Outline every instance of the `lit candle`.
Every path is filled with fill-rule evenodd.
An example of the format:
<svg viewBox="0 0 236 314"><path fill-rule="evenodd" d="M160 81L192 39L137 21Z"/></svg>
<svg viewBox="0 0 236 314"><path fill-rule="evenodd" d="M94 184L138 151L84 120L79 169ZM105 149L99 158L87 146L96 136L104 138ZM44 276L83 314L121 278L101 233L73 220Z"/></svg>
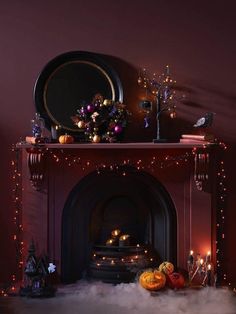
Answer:
<svg viewBox="0 0 236 314"><path fill-rule="evenodd" d="M190 277L190 282L193 280L197 273L201 273L202 269L202 268L204 261L201 257L200 254L197 254L196 268L191 278Z"/></svg>
<svg viewBox="0 0 236 314"><path fill-rule="evenodd" d="M211 264L208 264L207 269L207 285L210 286L211 286Z"/></svg>
<svg viewBox="0 0 236 314"><path fill-rule="evenodd" d="M130 235L126 234L127 235L121 235L119 239L119 246L128 246L130 242L129 241Z"/></svg>
<svg viewBox="0 0 236 314"><path fill-rule="evenodd" d="M106 246L113 246L114 244L114 240L112 239L108 239L106 242Z"/></svg>
<svg viewBox="0 0 236 314"><path fill-rule="evenodd" d="M188 263L192 265L193 265L194 261L193 254L194 253L192 249L190 252L190 254L188 259Z"/></svg>
<svg viewBox="0 0 236 314"><path fill-rule="evenodd" d="M120 235L119 234L122 232L118 229L116 229L111 232L112 237L116 237Z"/></svg>
<svg viewBox="0 0 236 314"><path fill-rule="evenodd" d="M188 258L187 264L189 276L190 279L191 277L191 276L193 272L193 267L194 261L193 252L194 254L193 250L190 250L190 254Z"/></svg>
<svg viewBox="0 0 236 314"><path fill-rule="evenodd" d="M210 263L211 261L211 253L212 252L208 251L206 257L206 263Z"/></svg>
<svg viewBox="0 0 236 314"><path fill-rule="evenodd" d="M53 141L57 141L59 137L60 133L60 129L61 127L57 125L52 125L51 128L51 138Z"/></svg>

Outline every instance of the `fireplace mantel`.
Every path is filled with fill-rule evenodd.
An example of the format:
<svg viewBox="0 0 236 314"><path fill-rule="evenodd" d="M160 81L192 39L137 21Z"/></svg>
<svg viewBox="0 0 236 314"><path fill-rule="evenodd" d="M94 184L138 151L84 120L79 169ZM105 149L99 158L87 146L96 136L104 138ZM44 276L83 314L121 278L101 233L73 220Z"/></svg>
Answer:
<svg viewBox="0 0 236 314"><path fill-rule="evenodd" d="M177 265L181 268L186 268L186 263L190 248L203 254L208 250L211 250L213 263L216 263L216 241L217 237L216 226L217 219L216 215L215 184L217 177L216 165L217 145L213 144L193 142L189 143L94 143L82 144L78 143L70 144L49 143L44 145L16 144L22 155L22 182L23 186L22 205L22 217L24 229L23 239L26 244L34 238L40 252L46 252L57 265L60 274L62 261L61 252L62 248L61 243L62 236L61 227L65 205L71 193L77 185L97 170L96 165L106 165L108 171L114 165L124 166L124 162L130 161L129 166L138 168L142 177L146 173L151 176L167 190L175 206L177 215ZM164 163L166 158L173 158L173 164L169 167L159 167L155 169L149 167L154 158L158 159ZM78 156L82 164L76 161L70 165L69 161ZM91 164L87 167L83 167L87 162ZM139 169L139 159L142 161ZM143 169L141 164L146 165ZM187 157L184 161L185 153ZM179 164L179 158L182 158Z"/></svg>
<svg viewBox="0 0 236 314"><path fill-rule="evenodd" d="M136 151L143 152L161 153L167 152L174 155L185 151L190 153L194 152L195 156L194 160L195 164L194 177L198 190L207 190L210 176L210 161L212 163L214 159L212 155L210 160L210 153L213 148L217 146L216 144L205 142L193 142L188 143L160 143L146 142L124 143L77 143L69 144L49 143L34 145L22 143L18 143L17 147L26 151L28 155L28 165L30 173L30 179L34 187L39 190L41 188L45 175L45 159L48 151L74 152L73 154L85 153L91 150L100 153L101 157L106 152L110 152L111 154L115 151L117 152L121 151L121 154L125 152L130 152L131 154ZM109 158L113 158L116 159L116 154Z"/></svg>

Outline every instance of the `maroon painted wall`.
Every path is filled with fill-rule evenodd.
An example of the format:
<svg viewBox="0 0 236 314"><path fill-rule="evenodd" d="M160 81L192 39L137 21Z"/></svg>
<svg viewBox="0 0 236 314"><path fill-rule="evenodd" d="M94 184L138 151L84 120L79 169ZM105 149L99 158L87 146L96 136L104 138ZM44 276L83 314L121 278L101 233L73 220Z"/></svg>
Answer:
<svg viewBox="0 0 236 314"><path fill-rule="evenodd" d="M226 217L227 229L225 264L232 281L236 281L236 271L232 269L236 261L236 253L234 249L236 212L234 207L236 202L234 190L236 186L233 171L235 149L236 119L235 104L236 99L235 56L236 49L234 20L235 16L234 0L226 1L223 7L220 3L209 1L176 1L148 0L143 2L137 1L80 0L56 1L13 1L2 0L0 7L0 67L1 71L0 88L0 102L1 106L0 129L2 144L1 164L0 253L0 281L6 280L13 267L14 251L12 240L13 213L10 169L11 151L11 144L30 133L30 121L35 111L32 99L32 91L37 75L48 61L60 53L72 50L86 50L117 57L137 67L146 67L152 72L160 72L166 64L170 64L174 76L180 85L187 88L188 103L178 106L178 118L181 124L193 124L198 117L209 110L216 112L213 130L217 136L230 145L227 154L227 166L229 187L228 208ZM140 122L140 137L150 141L155 134L145 134ZM137 103L124 94L129 101L128 105L136 111ZM128 85L132 86L137 83L131 80Z"/></svg>

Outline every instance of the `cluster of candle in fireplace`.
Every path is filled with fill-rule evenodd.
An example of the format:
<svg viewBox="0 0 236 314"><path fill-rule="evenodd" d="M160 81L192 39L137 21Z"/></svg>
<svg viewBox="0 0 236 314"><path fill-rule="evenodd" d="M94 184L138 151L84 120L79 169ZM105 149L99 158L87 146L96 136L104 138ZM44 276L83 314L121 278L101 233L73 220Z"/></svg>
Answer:
<svg viewBox="0 0 236 314"><path fill-rule="evenodd" d="M117 229L116 229L111 232L111 238L109 238L106 242L106 246L129 246L130 244L130 235L128 234L121 234L121 230Z"/></svg>
<svg viewBox="0 0 236 314"><path fill-rule="evenodd" d="M143 267L152 267L156 262L156 256L151 248L145 245L137 244L135 240L128 234L123 234L120 229L116 229L111 231L111 237L106 241L105 246L100 246L98 245L94 246L92 258L93 261L98 267L107 265L114 266L131 266L131 265L142 268Z"/></svg>
<svg viewBox="0 0 236 314"><path fill-rule="evenodd" d="M195 257L193 250L191 250L188 259L187 263L188 267L189 281L191 283L195 280L200 283L204 286L209 285L207 286L211 286L213 282L212 283L214 276L214 266L212 262L211 261L211 253L209 250L204 258L198 253L197 253Z"/></svg>

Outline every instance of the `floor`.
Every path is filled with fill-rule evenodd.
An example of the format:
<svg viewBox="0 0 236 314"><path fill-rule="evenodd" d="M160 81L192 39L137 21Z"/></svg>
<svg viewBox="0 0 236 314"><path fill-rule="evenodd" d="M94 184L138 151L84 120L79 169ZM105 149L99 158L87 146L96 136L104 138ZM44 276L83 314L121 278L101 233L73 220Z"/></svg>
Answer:
<svg viewBox="0 0 236 314"><path fill-rule="evenodd" d="M157 292L152 294L140 287L137 283L127 284L122 284L114 286L108 284L80 282L79 283L58 288L55 298L45 299L34 299L18 297L2 297L0 300L0 314L40 314L44 313L57 314L94 314L121 314L125 313L134 314L152 314L156 313L163 314L236 314L236 294L227 289L219 288L203 288L198 290L186 289L180 291L166 290Z"/></svg>

